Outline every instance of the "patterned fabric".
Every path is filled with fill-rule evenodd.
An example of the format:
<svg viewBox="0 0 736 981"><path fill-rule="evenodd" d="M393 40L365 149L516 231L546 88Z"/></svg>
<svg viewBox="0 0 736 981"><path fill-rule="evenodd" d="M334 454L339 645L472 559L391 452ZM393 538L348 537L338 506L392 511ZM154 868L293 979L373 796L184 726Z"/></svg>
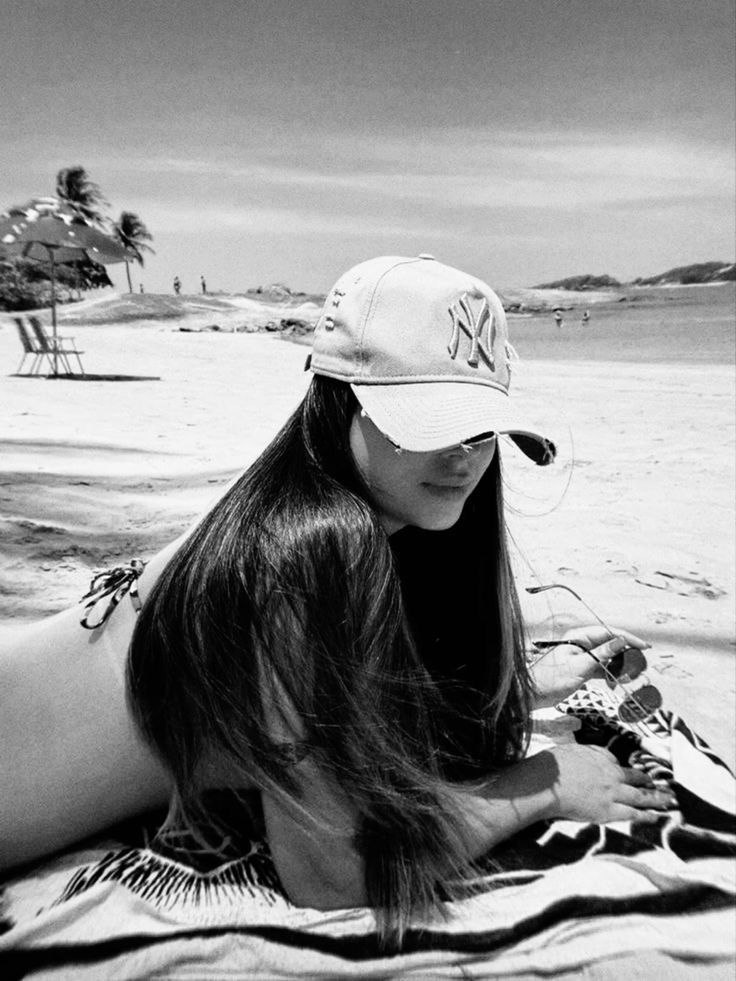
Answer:
<svg viewBox="0 0 736 981"><path fill-rule="evenodd" d="M621 724L595 691L581 690L559 708L583 720L577 741L608 745L622 761L641 767L673 787L680 808L650 826L625 821L604 826L560 820L531 827L489 854L479 896L447 905L447 919L413 925L400 951L387 952L378 941L372 912L366 909L325 912L293 907L285 897L261 831L257 806L243 794L221 792L214 796L222 845L219 856L197 851L194 841L153 840L159 814L116 827L108 836L28 871L5 884L5 934L0 937L0 961L21 976L40 970L44 978L92 979L160 976L262 978L536 977L585 970L585 978L639 976L615 973L616 963L633 964L671 978L730 979L736 943L736 824L735 783L729 769L682 720L662 710L646 736Z"/></svg>

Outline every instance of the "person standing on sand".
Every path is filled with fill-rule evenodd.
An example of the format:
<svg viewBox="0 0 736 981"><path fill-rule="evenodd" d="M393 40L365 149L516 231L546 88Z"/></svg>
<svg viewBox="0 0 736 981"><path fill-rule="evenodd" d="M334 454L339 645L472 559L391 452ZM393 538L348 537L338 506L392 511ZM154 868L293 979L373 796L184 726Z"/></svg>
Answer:
<svg viewBox="0 0 736 981"><path fill-rule="evenodd" d="M203 275L200 278L202 295L206 295L207 294L207 290L205 278Z"/></svg>
<svg viewBox="0 0 736 981"><path fill-rule="evenodd" d="M564 744L527 757L533 706L556 704L625 649L649 646L633 635L595 625L570 630L554 647L554 670L530 665L505 528L500 436L540 466L553 463L557 450L540 428L525 421L509 395L511 353L503 305L484 281L432 259L383 256L354 266L333 286L317 323L309 366L313 376L304 399L266 449L194 528L156 556L98 575L80 606L34 625L0 652L7 694L0 709L0 753L11 762L0 795L0 860L29 860L121 818L170 799L169 831L190 830L199 847L218 848L198 827L203 816L217 825L204 791L217 786L258 792L266 838L284 891L294 904L325 910L370 904L376 911L383 934L400 936L415 913L441 913L449 897L463 894L479 856L540 819L655 822L675 803L673 795L599 746Z"/></svg>
<svg viewBox="0 0 736 981"><path fill-rule="evenodd" d="M173 285L174 291L177 296L180 295L181 289L181 282L178 276L174 277Z"/></svg>
<svg viewBox="0 0 736 981"><path fill-rule="evenodd" d="M560 310L555 310L554 315L554 319L557 326L560 329L563 325L563 319L562 314Z"/></svg>
<svg viewBox="0 0 736 981"><path fill-rule="evenodd" d="M581 324L582 326L586 326L590 319L590 314L587 309L582 313Z"/></svg>

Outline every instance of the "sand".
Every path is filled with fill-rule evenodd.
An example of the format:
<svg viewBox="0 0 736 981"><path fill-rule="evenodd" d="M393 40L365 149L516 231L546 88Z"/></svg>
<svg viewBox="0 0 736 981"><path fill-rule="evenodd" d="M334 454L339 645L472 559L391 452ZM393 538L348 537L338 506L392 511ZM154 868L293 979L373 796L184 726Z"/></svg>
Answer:
<svg viewBox="0 0 736 981"><path fill-rule="evenodd" d="M626 362L586 360L578 349L576 361L525 359L515 372L515 393L528 401L530 415L551 416L561 452L559 466L545 471L526 464L511 447L503 449L520 587L553 581L569 584L608 622L634 631L652 642L649 673L670 707L682 713L732 766L736 755L736 652L734 648L734 369L732 364L683 364ZM56 611L79 600L94 569L136 556L146 558L175 537L212 503L234 476L258 454L297 403L306 386L305 348L268 334L179 332L173 322L61 327L74 335L88 373L159 378L139 381L75 381L12 377L22 353L12 321L0 314L0 622L5 629ZM591 619L570 597L549 593L524 601L536 635ZM64 312L83 321L83 310Z"/></svg>

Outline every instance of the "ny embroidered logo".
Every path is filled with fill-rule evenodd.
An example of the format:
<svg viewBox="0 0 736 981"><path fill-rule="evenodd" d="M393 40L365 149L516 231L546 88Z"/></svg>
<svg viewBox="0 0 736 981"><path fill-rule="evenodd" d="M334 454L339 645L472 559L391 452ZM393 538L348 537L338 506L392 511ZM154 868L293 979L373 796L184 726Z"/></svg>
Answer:
<svg viewBox="0 0 736 981"><path fill-rule="evenodd" d="M448 347L449 354L454 359L458 356L461 332L468 338L470 343L467 364L477 368L481 357L492 371L495 371L495 361L492 353L496 327L486 298L484 297L477 312L473 310L467 291L448 309L452 319L452 331Z"/></svg>

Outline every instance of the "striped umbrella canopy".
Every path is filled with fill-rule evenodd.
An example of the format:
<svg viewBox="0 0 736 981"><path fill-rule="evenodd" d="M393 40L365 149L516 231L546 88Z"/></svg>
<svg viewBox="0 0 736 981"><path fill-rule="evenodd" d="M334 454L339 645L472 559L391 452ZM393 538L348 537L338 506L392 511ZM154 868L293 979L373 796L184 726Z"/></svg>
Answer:
<svg viewBox="0 0 736 981"><path fill-rule="evenodd" d="M91 224L69 205L54 197L37 197L23 205L10 207L0 215L0 257L21 257L48 263L50 267L52 323L55 349L57 348L57 331L55 271L57 265L80 260L85 258L103 265L113 264L131 258L126 249L107 233ZM55 353L53 375L58 374L58 361Z"/></svg>

